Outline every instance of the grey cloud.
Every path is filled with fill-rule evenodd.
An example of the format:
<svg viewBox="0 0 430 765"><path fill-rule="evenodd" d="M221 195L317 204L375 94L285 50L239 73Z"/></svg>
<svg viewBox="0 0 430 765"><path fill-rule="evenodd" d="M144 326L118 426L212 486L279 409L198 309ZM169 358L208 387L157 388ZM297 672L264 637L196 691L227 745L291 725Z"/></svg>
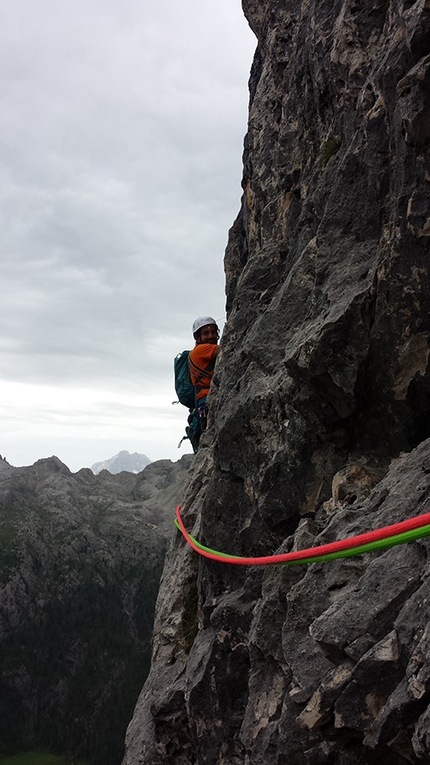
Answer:
<svg viewBox="0 0 430 765"><path fill-rule="evenodd" d="M149 397L171 387L173 355L191 342L191 320L200 313L213 312L222 321L224 309L223 253L229 228L239 208L242 142L246 128L247 80L254 44L246 22L231 0L220 0L215 6L192 0L177 4L176 0L131 0L125 5L117 0L37 0L0 0L0 86L3 92L0 119L0 253L2 281L0 378L12 382L39 385L85 385L127 391L139 385ZM13 422L33 427L17 401L9 403ZM110 429L115 431L123 414L117 409L109 410ZM140 450L133 444L120 443L116 449ZM91 461L109 456L98 452ZM11 419L0 430L9 432ZM99 409L91 422L101 418Z"/></svg>

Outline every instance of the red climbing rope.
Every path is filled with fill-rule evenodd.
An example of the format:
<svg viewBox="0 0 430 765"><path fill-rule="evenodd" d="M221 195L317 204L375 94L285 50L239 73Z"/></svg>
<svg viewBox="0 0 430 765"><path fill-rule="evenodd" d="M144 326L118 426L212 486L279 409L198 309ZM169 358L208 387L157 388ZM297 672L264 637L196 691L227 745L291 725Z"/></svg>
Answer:
<svg viewBox="0 0 430 765"><path fill-rule="evenodd" d="M291 552L260 557L248 557L234 556L213 550L201 544L187 532L180 513L181 505L176 507L176 518L175 522L190 546L201 555L210 559L227 563L241 565L259 565L305 563L314 562L363 553L408 542L418 538L430 535L430 513L423 514L400 522L352 537L319 546Z"/></svg>

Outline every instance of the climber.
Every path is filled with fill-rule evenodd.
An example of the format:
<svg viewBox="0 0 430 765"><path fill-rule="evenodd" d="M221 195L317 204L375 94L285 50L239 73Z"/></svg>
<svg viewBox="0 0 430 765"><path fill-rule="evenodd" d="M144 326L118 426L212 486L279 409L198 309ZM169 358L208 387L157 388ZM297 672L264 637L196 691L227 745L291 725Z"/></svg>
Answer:
<svg viewBox="0 0 430 765"><path fill-rule="evenodd" d="M202 431L205 429L207 420L207 407L206 400L209 390L216 360L220 349L218 344L219 334L219 330L215 320L209 316L200 316L194 321L192 330L195 341L195 346L191 351L189 355L189 366L191 382L196 388L196 392L197 408L199 413Z"/></svg>
<svg viewBox="0 0 430 765"><path fill-rule="evenodd" d="M201 434L206 427L208 410L206 400L209 390L214 370L215 362L220 349L218 344L219 330L215 320L209 316L197 317L193 325L193 333L195 341L195 346L193 350L185 350L177 354L174 360L174 367L175 389L179 402L188 408L189 413L185 430L186 434L180 442L179 447L184 439L189 439L195 453L198 448Z"/></svg>

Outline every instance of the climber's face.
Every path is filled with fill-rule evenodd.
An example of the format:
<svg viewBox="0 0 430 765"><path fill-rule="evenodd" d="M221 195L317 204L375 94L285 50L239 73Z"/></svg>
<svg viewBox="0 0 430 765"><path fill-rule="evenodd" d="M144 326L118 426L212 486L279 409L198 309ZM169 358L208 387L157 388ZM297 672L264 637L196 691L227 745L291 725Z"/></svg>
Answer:
<svg viewBox="0 0 430 765"><path fill-rule="evenodd" d="M215 324L211 324L205 326L201 328L199 333L199 337L197 337L197 343L202 343L217 344L218 338L218 329Z"/></svg>

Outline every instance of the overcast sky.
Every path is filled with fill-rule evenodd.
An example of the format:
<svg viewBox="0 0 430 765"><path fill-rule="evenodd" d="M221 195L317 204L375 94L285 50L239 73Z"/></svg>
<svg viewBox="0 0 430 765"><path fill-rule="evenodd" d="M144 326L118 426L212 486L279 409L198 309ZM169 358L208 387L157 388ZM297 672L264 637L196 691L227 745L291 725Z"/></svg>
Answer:
<svg viewBox="0 0 430 765"><path fill-rule="evenodd" d="M0 307L0 453L15 467L55 454L73 471L110 457L123 449L144 453L151 459L178 459L191 448L176 449L186 423L186 408L173 405L173 356L192 345L191 326L196 315L211 313L222 326L225 316L223 257L228 231L240 207L243 138L246 131L248 98L247 83L256 41L236 0L0 0L0 196L0 275L2 285Z"/></svg>

